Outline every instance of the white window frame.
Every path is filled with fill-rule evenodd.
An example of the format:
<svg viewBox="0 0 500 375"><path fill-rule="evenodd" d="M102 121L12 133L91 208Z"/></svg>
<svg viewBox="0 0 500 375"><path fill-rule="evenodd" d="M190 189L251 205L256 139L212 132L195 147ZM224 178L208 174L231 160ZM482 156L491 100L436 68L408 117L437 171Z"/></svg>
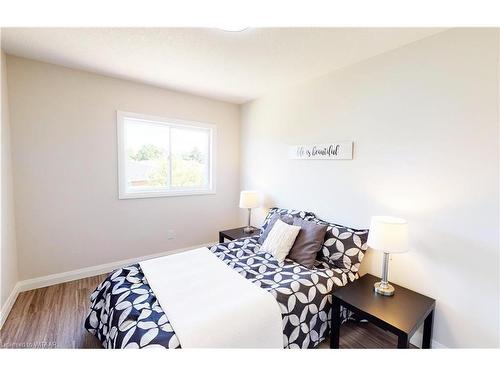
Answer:
<svg viewBox="0 0 500 375"><path fill-rule="evenodd" d="M119 199L149 198L178 196L201 195L215 194L216 158L215 152L216 148L216 125L214 124L161 117L130 112L117 111L117 137L118 171L118 193ZM127 156L125 148L125 119L128 118L136 119L142 121L155 123L157 125L162 125L179 128L193 128L209 130L209 157L210 161L209 166L209 188L188 188L150 189L139 191L131 191L127 189L126 170L126 161Z"/></svg>

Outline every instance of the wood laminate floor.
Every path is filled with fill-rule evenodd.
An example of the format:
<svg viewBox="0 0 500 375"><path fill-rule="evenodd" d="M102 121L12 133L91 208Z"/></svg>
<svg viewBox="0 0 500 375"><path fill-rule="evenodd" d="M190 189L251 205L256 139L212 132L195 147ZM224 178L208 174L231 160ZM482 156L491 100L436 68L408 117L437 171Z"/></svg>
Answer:
<svg viewBox="0 0 500 375"><path fill-rule="evenodd" d="M100 342L85 330L83 326L89 305L89 296L94 289L107 275L101 275L20 293L5 323L0 332L0 348L101 348ZM359 323L349 322L341 326L340 344L341 348L395 348L397 344L397 337L369 323ZM330 347L327 339L318 347L323 348Z"/></svg>

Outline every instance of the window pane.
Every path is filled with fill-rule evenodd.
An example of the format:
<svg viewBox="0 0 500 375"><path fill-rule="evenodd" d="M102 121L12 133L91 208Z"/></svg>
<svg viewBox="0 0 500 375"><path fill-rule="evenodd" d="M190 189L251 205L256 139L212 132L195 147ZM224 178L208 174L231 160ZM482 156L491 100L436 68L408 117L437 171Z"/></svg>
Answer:
<svg viewBox="0 0 500 375"><path fill-rule="evenodd" d="M168 164L169 144L169 127L162 125L149 122L131 119L125 119L125 142L127 190L153 190L164 189L168 187L169 168Z"/></svg>
<svg viewBox="0 0 500 375"><path fill-rule="evenodd" d="M210 132L208 129L186 128L171 127L171 131L172 143L171 141L172 153L172 178L171 180L172 188L179 188L183 187L194 188L207 188L210 184L209 178L210 152L209 148L210 138Z"/></svg>

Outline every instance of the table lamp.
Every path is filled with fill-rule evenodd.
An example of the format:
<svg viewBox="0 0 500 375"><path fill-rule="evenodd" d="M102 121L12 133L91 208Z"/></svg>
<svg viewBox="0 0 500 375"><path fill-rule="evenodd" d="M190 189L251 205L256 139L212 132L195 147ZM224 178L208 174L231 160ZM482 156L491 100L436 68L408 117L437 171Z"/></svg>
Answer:
<svg viewBox="0 0 500 375"><path fill-rule="evenodd" d="M382 295L391 296L394 294L394 287L388 283L389 254L394 253L400 253L408 251L408 225L406 220L400 218L385 216L373 216L371 221L367 244L372 249L384 252L383 262L382 277L381 281L374 284L374 291Z"/></svg>
<svg viewBox="0 0 500 375"><path fill-rule="evenodd" d="M252 191L246 190L248 191L241 191L240 196L239 208L248 208L248 222L247 226L243 229L245 233L252 233L253 229L250 224L251 218L251 209L259 207L260 203L260 199L258 191Z"/></svg>

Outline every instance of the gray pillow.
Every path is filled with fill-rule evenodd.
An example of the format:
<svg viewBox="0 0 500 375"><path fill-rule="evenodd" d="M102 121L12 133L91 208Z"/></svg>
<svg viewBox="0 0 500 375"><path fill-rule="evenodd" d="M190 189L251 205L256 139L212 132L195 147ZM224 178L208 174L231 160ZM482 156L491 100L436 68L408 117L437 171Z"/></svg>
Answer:
<svg viewBox="0 0 500 375"><path fill-rule="evenodd" d="M329 227L310 221L306 221L296 217L293 221L293 226L300 226L301 228L291 249L287 257L308 268L313 268L317 254L322 247L327 229Z"/></svg>
<svg viewBox="0 0 500 375"><path fill-rule="evenodd" d="M293 209L289 209L274 207L269 209L268 213L265 218L260 229L260 235L262 235L269 225L270 219L274 214L278 214L282 216L291 217L292 219L296 217L307 220L312 221L316 218L315 214L311 212L303 211Z"/></svg>
<svg viewBox="0 0 500 375"><path fill-rule="evenodd" d="M289 215L281 215L278 213L274 213L270 218L268 223L266 227L263 231L258 240L259 244L263 244L269 233L278 219L279 219L287 224L292 225L293 223L293 217Z"/></svg>

